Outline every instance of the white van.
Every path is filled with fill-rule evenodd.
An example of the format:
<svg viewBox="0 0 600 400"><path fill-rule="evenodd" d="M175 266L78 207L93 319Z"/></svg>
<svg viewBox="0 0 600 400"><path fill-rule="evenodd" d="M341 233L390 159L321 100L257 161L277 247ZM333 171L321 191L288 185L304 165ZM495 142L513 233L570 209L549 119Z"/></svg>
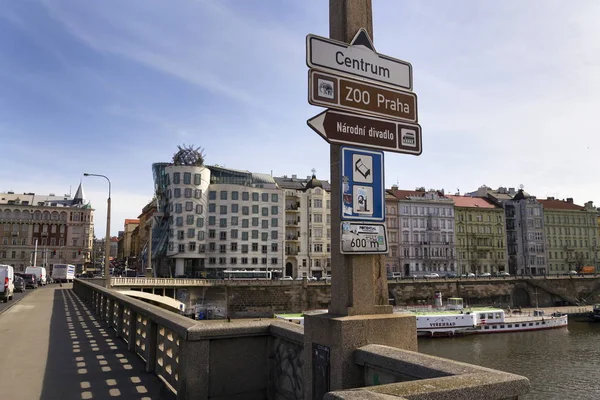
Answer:
<svg viewBox="0 0 600 400"><path fill-rule="evenodd" d="M14 291L14 270L12 266L8 265L4 265L0 264L0 299L5 303L13 299Z"/></svg>
<svg viewBox="0 0 600 400"><path fill-rule="evenodd" d="M39 287L40 286L46 285L47 281L47 275L45 267L37 267L33 266L31 267L27 267L25 273L28 274L32 274L36 276L36 280Z"/></svg>

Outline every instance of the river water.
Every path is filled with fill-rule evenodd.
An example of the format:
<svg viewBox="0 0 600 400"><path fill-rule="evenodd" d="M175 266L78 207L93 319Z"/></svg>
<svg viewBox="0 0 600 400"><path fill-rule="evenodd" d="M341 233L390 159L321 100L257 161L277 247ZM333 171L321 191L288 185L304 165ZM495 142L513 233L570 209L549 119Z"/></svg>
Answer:
<svg viewBox="0 0 600 400"><path fill-rule="evenodd" d="M581 317L570 318L568 328L539 331L466 336L444 339L419 338L419 352L465 362L525 376L530 379L532 390L524 399L534 400L558 399L565 400L600 399L600 323L586 321Z"/></svg>

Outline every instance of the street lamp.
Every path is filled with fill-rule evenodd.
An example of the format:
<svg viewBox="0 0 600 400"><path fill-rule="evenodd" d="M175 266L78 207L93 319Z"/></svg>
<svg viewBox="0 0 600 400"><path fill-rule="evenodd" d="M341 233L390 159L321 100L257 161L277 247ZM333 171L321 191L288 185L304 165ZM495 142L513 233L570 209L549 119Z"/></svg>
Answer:
<svg viewBox="0 0 600 400"><path fill-rule="evenodd" d="M105 260L104 264L105 286L106 288L110 288L110 229L111 207L111 183L108 177L104 175L96 174L84 173L85 177L92 176L105 178L108 182L108 188L107 211L106 231L105 248Z"/></svg>

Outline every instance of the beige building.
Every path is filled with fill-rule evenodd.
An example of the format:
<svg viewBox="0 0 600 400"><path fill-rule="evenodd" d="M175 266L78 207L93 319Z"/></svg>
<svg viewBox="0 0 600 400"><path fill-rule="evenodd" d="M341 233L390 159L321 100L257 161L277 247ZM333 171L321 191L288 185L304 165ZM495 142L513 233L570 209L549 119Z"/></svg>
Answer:
<svg viewBox="0 0 600 400"><path fill-rule="evenodd" d="M506 243L505 220L504 209L485 198L447 195L454 203L455 216L456 248L459 274L474 273L487 273L508 272L508 257Z"/></svg>
<svg viewBox="0 0 600 400"><path fill-rule="evenodd" d="M124 225L124 229L123 234L120 240L122 241L122 254L120 259L129 262L133 262L132 267L135 263L136 257L139 252L136 247L138 243L137 238L137 234L136 230L140 223L139 219L125 219Z"/></svg>
<svg viewBox="0 0 600 400"><path fill-rule="evenodd" d="M296 278L309 277L315 277L319 278L331 274L331 204L329 183L318 180L314 174L304 179L298 179L296 175L275 178L278 185L285 195L285 256L284 275Z"/></svg>
<svg viewBox="0 0 600 400"><path fill-rule="evenodd" d="M598 212L591 201L582 206L575 204L572 198L561 200L551 197L544 200L538 200L542 205L545 222L546 244L548 257L549 273L554 274L566 273L572 270L577 271L584 266L598 266Z"/></svg>
<svg viewBox="0 0 600 400"><path fill-rule="evenodd" d="M74 197L70 195L58 196L54 194L40 195L33 193L18 194L13 192L0 193L0 263L8 264L14 266L17 271L23 271L26 267L34 264L47 267L51 271L53 265L63 263L75 265L78 273L83 271L85 267L91 260L91 256L93 240L93 209L84 196L82 185L80 184Z"/></svg>

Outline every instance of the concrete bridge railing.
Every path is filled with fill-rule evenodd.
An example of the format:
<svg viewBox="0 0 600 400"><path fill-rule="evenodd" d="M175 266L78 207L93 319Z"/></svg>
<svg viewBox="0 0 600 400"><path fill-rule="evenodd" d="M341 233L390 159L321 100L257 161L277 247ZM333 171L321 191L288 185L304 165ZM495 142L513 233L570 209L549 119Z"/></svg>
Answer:
<svg viewBox="0 0 600 400"><path fill-rule="evenodd" d="M306 395L304 371L305 339L303 326L273 319L221 321L195 321L83 280L75 279L74 291L114 332L128 344L128 349L146 362L146 371L155 373L179 399L219 399L224 400L251 399L304 400ZM424 399L438 398L515 399L529 391L529 381L523 377L476 366L380 345L368 345L355 350L355 361L364 371L364 387L350 390L330 391L323 399Z"/></svg>

